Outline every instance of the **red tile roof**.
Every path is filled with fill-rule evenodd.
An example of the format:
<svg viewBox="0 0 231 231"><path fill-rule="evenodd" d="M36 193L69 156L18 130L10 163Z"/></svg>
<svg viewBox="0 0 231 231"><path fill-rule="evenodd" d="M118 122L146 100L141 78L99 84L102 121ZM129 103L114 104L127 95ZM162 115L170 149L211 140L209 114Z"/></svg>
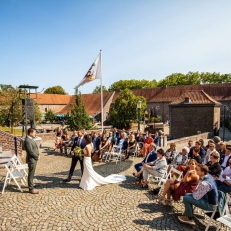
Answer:
<svg viewBox="0 0 231 231"><path fill-rule="evenodd" d="M185 103L185 99L187 96L190 100L190 103L188 104L210 104L221 105L220 103L216 101L207 94L202 90L190 90L192 91L187 91L180 96L180 97L175 100L171 102L171 105L176 104L183 104Z"/></svg>

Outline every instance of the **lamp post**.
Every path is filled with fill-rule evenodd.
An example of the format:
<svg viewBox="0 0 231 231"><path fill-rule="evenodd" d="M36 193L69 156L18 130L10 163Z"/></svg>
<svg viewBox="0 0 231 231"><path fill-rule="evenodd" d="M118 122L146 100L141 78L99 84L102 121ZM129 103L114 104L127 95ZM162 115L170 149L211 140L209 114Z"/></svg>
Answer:
<svg viewBox="0 0 231 231"><path fill-rule="evenodd" d="M140 114L141 104L141 100L139 99L137 103L138 115L138 129L140 132Z"/></svg>

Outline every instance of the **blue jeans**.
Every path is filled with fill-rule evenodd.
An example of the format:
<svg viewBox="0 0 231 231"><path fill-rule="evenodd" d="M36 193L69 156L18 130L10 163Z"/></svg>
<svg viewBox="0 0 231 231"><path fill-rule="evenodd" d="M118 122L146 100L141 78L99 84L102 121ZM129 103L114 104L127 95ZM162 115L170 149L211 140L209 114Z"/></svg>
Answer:
<svg viewBox="0 0 231 231"><path fill-rule="evenodd" d="M230 193L231 191L231 186L228 185L223 182L219 181L221 180L217 180L215 181L217 185L217 189L225 193Z"/></svg>
<svg viewBox="0 0 231 231"><path fill-rule="evenodd" d="M135 168L138 173L143 167L142 163L138 163L134 165Z"/></svg>
<svg viewBox="0 0 231 231"><path fill-rule="evenodd" d="M194 199L192 195L193 194L187 194L183 197L183 201L185 208L185 210L183 214L184 215L189 217L189 219L192 219L193 217L193 205L204 210L213 211L214 209L214 207L210 204L209 203L207 199L202 198L198 200Z"/></svg>

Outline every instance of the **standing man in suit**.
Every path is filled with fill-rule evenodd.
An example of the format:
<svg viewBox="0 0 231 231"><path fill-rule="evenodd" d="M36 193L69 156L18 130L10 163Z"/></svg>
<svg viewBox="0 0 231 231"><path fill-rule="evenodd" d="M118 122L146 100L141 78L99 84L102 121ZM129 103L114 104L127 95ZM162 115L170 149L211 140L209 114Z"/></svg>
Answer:
<svg viewBox="0 0 231 231"><path fill-rule="evenodd" d="M37 194L40 192L34 188L35 186L33 182L35 172L38 159L39 159L39 151L37 145L33 139L35 138L36 134L36 133L35 129L31 128L29 128L27 133L27 137L25 138L24 145L27 154L26 159L26 161L28 165L28 182L29 192L33 194Z"/></svg>
<svg viewBox="0 0 231 231"><path fill-rule="evenodd" d="M82 149L84 149L86 145L86 142L84 138L84 134L83 130L78 130L78 138L77 136L74 140L74 143L71 149L71 153L72 157L71 167L69 173L68 178L63 181L66 182L70 182L74 172L77 162L80 161L81 169L82 175L84 170L83 160L84 159L80 160L79 156L75 156L73 151L76 146L78 146Z"/></svg>
<svg viewBox="0 0 231 231"><path fill-rule="evenodd" d="M135 169L136 169L137 173L133 173L133 175L137 177L136 182L136 184L140 184L143 178L143 173L142 175L143 169L143 164L145 163L149 163L155 161L157 159L156 146L154 143L151 143L149 148L149 152L146 156L141 163L138 163L134 165Z"/></svg>

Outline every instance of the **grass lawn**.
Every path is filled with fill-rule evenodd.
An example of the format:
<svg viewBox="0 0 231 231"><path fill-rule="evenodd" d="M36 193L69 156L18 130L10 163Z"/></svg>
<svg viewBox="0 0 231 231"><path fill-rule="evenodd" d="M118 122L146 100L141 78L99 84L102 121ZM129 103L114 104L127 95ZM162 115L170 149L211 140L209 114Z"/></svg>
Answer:
<svg viewBox="0 0 231 231"><path fill-rule="evenodd" d="M13 128L13 133L11 132L11 128L9 127L4 127L0 126L0 130L7 132L10 132L8 133L13 134L17 136L21 136L22 134L22 130L17 128Z"/></svg>

